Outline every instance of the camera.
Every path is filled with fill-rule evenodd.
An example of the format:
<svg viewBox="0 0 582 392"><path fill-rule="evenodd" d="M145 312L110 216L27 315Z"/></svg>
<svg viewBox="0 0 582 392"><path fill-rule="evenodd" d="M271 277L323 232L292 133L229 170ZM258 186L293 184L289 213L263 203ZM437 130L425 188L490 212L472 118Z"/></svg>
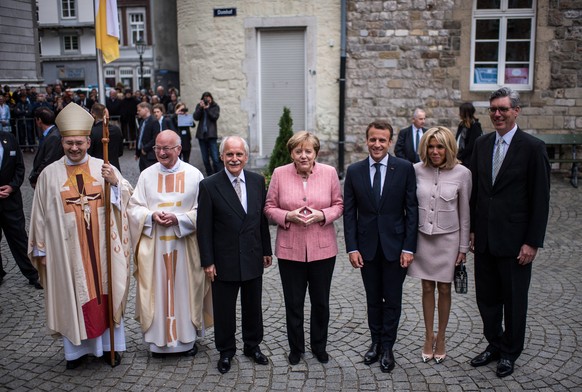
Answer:
<svg viewBox="0 0 582 392"><path fill-rule="evenodd" d="M188 108L185 107L181 110L185 113L189 112L188 111Z"/></svg>
<svg viewBox="0 0 582 392"><path fill-rule="evenodd" d="M211 100L207 97L208 98L204 98L204 103L205 105L209 105L210 101Z"/></svg>

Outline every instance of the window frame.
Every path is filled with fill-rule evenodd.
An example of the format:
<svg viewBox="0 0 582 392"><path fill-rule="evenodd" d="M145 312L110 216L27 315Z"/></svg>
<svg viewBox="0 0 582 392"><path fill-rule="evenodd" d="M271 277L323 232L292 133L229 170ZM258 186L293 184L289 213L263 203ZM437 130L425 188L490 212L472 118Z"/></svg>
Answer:
<svg viewBox="0 0 582 392"><path fill-rule="evenodd" d="M532 4L531 8L508 8L508 0L500 0L500 7L497 9L477 9L477 4L478 0L473 0L471 36L470 70L470 91L492 91L502 86L506 86L518 91L533 91L535 59L535 46L537 7L537 0L532 0ZM476 63L475 59L476 43L484 40L476 40L476 28L478 20L499 20L499 36L497 40L490 41L498 41L498 57L496 62L490 62L490 64L497 64L497 83L476 83L475 80ZM508 42L520 42L518 41L529 42L530 47L529 54L529 58L527 62L528 70L528 83L505 83L507 64L516 63L520 63L522 61L508 61L506 58ZM529 39L507 39L507 25L509 19L527 19L531 21L531 29ZM487 62L477 62L477 64L481 63L486 64Z"/></svg>
<svg viewBox="0 0 582 392"><path fill-rule="evenodd" d="M76 54L80 53L80 42L79 35L74 33L68 33L63 35L62 36L62 53L65 54ZM73 38L76 39L76 48L68 49L67 48L67 40L70 39L72 40ZM71 40L71 47L73 42Z"/></svg>
<svg viewBox="0 0 582 392"><path fill-rule="evenodd" d="M61 13L61 19L67 20L76 19L77 17L77 13L76 0L61 0L60 4L61 10L60 15ZM65 15L65 10L67 10L69 15Z"/></svg>
<svg viewBox="0 0 582 392"><path fill-rule="evenodd" d="M127 46L131 47L135 47L136 42L141 38L147 45L148 41L147 36L147 25L146 12L145 8L131 8L127 10L126 17L127 35L128 39ZM132 21L132 15L141 15L143 19L142 24L141 22L142 28L141 30L138 29L135 30L137 33L141 32L141 37L139 37L140 34L136 34L134 37L134 26L139 26L139 24L134 24Z"/></svg>

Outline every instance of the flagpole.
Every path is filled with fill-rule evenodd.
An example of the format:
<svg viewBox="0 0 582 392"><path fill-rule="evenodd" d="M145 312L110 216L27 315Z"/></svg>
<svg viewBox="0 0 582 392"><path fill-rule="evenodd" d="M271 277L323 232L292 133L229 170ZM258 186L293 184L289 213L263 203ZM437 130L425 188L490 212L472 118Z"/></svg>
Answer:
<svg viewBox="0 0 582 392"><path fill-rule="evenodd" d="M97 58L97 65L98 87L98 92L99 102L104 105L106 104L106 98L104 73L103 64L103 57L100 50L96 48Z"/></svg>

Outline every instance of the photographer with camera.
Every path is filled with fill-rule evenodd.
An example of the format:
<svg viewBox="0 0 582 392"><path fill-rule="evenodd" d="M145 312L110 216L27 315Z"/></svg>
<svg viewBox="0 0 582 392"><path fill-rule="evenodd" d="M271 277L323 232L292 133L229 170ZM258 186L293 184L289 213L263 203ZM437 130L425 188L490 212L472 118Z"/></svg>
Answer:
<svg viewBox="0 0 582 392"><path fill-rule="evenodd" d="M207 176L209 176L221 170L223 166L219 158L217 142L217 123L220 113L220 108L213 98L210 92L204 92L199 103L196 107L195 111L193 115L194 120L200 122L196 133L196 137L199 141L201 153ZM212 167L210 160L212 158Z"/></svg>

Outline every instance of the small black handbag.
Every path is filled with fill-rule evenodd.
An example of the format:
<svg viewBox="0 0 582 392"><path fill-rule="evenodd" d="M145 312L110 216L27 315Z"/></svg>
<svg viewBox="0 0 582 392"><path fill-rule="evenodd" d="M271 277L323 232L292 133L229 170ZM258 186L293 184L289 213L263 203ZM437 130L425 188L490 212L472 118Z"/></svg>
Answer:
<svg viewBox="0 0 582 392"><path fill-rule="evenodd" d="M455 292L461 294L466 294L468 290L468 278L465 263L462 263L455 267L454 280Z"/></svg>

